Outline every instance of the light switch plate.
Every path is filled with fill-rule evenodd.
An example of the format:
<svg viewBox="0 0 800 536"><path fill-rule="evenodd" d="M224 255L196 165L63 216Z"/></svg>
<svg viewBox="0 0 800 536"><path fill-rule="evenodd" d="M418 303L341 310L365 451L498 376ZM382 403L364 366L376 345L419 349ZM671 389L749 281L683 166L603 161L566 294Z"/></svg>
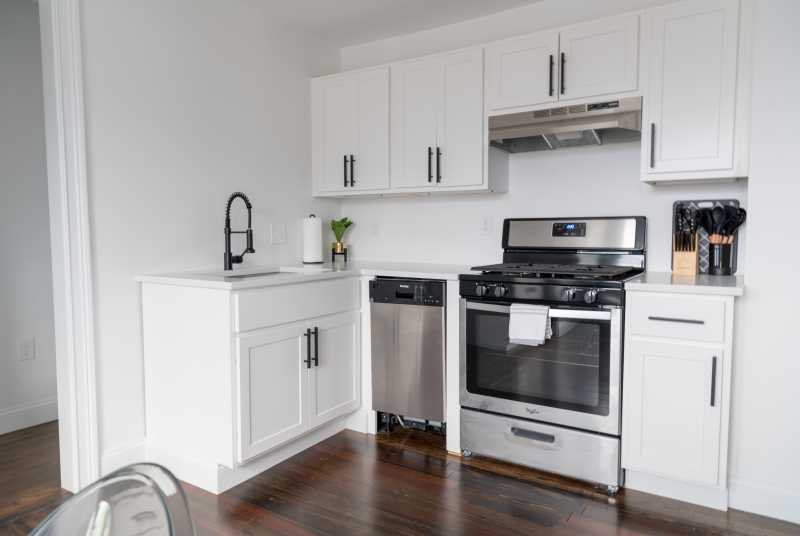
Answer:
<svg viewBox="0 0 800 536"><path fill-rule="evenodd" d="M287 240L287 231L285 223L272 223L271 226L271 244L276 245L281 244L285 244Z"/></svg>
<svg viewBox="0 0 800 536"><path fill-rule="evenodd" d="M35 338L29 338L23 340L20 344L19 360L22 361L32 360L36 358L36 343Z"/></svg>

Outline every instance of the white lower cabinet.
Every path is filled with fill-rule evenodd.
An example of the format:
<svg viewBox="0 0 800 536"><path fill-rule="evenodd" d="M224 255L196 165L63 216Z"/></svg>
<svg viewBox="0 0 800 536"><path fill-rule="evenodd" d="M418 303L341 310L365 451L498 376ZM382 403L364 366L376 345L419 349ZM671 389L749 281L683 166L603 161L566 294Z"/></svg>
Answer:
<svg viewBox="0 0 800 536"><path fill-rule="evenodd" d="M627 379L624 397L623 464L628 468L687 481L713 485L718 484L721 409L717 387L723 363L722 351L696 346L632 339L627 348L625 370Z"/></svg>
<svg viewBox="0 0 800 536"><path fill-rule="evenodd" d="M626 471L626 487L721 509L727 509L727 461L730 400L734 297L728 296L629 290L627 294L625 347L623 371L622 466Z"/></svg>
<svg viewBox="0 0 800 536"><path fill-rule="evenodd" d="M314 427L356 410L359 405L360 384L359 353L360 329L358 313L348 313L315 321L314 326L318 331L318 344L315 348L314 358L309 373L310 384L309 393L309 426Z"/></svg>
<svg viewBox="0 0 800 536"><path fill-rule="evenodd" d="M239 404L239 441L238 462L242 463L302 436L310 430L357 409L360 401L359 379L359 312L349 312L328 317L264 329L237 337Z"/></svg>
<svg viewBox="0 0 800 536"><path fill-rule="evenodd" d="M147 433L147 460L170 467L179 478L213 493L221 493L344 429L346 416L361 407L361 307L359 278L348 276L317 279L309 275L309 280L241 289L225 289L157 282L142 283L142 297Z"/></svg>

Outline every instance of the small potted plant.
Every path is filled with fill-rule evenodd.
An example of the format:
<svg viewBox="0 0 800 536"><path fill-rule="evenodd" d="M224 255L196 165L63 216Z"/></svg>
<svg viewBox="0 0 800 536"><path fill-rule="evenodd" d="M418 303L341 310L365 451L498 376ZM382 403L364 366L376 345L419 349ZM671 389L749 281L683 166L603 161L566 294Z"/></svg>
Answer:
<svg viewBox="0 0 800 536"><path fill-rule="evenodd" d="M341 254L344 255L346 261L347 249L343 241L343 236L347 230L353 223L349 218L345 217L338 220L331 220L331 228L334 234L336 240L332 245L332 250L335 255Z"/></svg>

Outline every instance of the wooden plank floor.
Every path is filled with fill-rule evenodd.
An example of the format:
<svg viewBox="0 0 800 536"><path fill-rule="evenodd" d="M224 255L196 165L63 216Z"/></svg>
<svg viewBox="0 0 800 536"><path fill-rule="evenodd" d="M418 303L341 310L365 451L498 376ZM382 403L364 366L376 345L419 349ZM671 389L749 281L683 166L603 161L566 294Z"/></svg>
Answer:
<svg viewBox="0 0 800 536"><path fill-rule="evenodd" d="M464 461L443 452L439 437L412 432L376 437L345 431L217 497L185 484L199 535L258 534L402 535L435 534L648 535L800 535L800 526L735 511L724 513L628 490L611 500L579 482L562 479L520 467L479 459ZM67 495L58 489L57 426L53 423L0 437L0 534L25 534Z"/></svg>

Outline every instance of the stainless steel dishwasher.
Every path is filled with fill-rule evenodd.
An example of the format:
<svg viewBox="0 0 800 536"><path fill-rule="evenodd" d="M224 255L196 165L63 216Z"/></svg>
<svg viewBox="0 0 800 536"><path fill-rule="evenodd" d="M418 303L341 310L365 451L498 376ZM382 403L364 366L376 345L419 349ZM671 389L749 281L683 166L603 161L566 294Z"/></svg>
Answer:
<svg viewBox="0 0 800 536"><path fill-rule="evenodd" d="M373 410L409 418L441 422L445 420L444 402L445 388L445 284L441 281L413 279L379 278L370 281Z"/></svg>

